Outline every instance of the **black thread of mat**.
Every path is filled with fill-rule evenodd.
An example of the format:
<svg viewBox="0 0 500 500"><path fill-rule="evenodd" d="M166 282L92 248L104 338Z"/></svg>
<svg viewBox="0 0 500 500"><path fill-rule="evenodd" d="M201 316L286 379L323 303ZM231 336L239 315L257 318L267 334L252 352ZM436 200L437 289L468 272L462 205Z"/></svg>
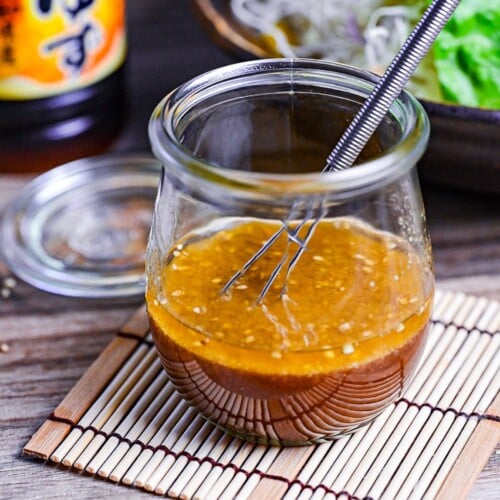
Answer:
<svg viewBox="0 0 500 500"><path fill-rule="evenodd" d="M263 479L267 479L274 480L286 483L289 489L292 485L297 485L303 490L308 489L314 492L318 490L322 490L326 493L331 493L337 498L346 497L350 500L374 500L370 497L363 497L362 499L353 495L346 491L337 492L322 483L315 486L310 485L296 478L291 480L283 476L266 473L258 469L250 471L243 469L232 463L225 463L219 462L210 457L199 458L185 451L175 452L164 445L154 446L145 443L140 440L131 440L123 436L116 432L109 434L98 429L93 426L82 426L67 418L59 417L52 413L47 419L54 422L66 424L73 429L79 429L82 433L90 431L107 439L114 437L120 441L131 447L135 445L140 446L142 450L149 450L153 452L162 451L176 459L184 457L191 462L195 462L199 464L208 463L214 467L220 467L222 470L231 469L238 473L244 474L247 478L254 474L256 474ZM401 402L419 409L428 408L432 411L438 411L444 414L451 412L457 417L464 417L468 419L475 418L479 421L488 420L500 422L500 416L487 414L481 414L477 412L469 413L461 412L453 408L444 409L433 406L428 403L420 404L401 398L394 404L397 404Z"/></svg>

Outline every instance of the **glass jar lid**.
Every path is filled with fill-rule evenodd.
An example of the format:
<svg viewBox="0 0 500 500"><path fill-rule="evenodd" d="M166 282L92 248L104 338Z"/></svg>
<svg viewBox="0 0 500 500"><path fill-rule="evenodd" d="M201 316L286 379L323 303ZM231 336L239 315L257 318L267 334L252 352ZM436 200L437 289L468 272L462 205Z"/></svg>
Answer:
<svg viewBox="0 0 500 500"><path fill-rule="evenodd" d="M160 165L153 157L126 154L101 156L77 160L54 169L36 178L24 187L18 196L8 204L0 220L0 253L14 274L34 286L53 293L77 297L123 297L143 294L145 285L144 264L147 241L161 169Z"/></svg>

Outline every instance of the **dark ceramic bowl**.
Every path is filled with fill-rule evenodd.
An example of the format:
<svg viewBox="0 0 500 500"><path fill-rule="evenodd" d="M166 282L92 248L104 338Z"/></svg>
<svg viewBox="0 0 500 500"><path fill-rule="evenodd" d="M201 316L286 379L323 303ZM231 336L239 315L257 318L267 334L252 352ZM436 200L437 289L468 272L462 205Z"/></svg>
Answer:
<svg viewBox="0 0 500 500"><path fill-rule="evenodd" d="M483 192L500 193L500 110L490 110L421 100L430 118L431 124L431 135L427 151L419 165L421 176L435 182L452 186Z"/></svg>
<svg viewBox="0 0 500 500"><path fill-rule="evenodd" d="M421 177L440 184L482 192L500 193L500 110L483 109L421 100L431 120L431 135L428 150L418 165ZM191 0L194 11L211 38L220 46L242 59L274 57L280 54L270 52L259 40L251 30L247 29L232 17L228 0Z"/></svg>

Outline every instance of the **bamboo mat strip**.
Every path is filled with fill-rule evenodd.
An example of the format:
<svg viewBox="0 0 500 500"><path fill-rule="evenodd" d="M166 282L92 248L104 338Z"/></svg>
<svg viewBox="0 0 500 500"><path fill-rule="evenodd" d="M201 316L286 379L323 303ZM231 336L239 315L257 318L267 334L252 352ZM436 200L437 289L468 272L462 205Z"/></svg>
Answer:
<svg viewBox="0 0 500 500"><path fill-rule="evenodd" d="M419 370L403 396L369 424L350 436L314 446L293 448L265 447L230 437L203 419L181 399L167 379L157 359L148 329L147 317L143 308L127 323L26 445L24 453L117 482L171 497L191 499L271 498L300 499L339 498L464 498L500 438L500 303L466 295L437 290L431 328ZM225 395L214 393L213 398L217 405ZM231 403L236 406L247 403L235 397Z"/></svg>

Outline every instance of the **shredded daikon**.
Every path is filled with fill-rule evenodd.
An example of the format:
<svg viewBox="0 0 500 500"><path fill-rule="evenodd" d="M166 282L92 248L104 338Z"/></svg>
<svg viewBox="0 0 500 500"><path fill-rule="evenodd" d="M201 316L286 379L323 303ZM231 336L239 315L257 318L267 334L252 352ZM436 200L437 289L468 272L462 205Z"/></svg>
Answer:
<svg viewBox="0 0 500 500"><path fill-rule="evenodd" d="M331 60L352 65L378 73L382 73L399 49L422 13L426 4L423 0L418 0L402 5L386 5L385 0L231 0L232 12L239 21L251 28L268 41L271 50L285 57L310 57ZM422 97L438 96L439 92L432 63L428 59L421 66L409 88Z"/></svg>

